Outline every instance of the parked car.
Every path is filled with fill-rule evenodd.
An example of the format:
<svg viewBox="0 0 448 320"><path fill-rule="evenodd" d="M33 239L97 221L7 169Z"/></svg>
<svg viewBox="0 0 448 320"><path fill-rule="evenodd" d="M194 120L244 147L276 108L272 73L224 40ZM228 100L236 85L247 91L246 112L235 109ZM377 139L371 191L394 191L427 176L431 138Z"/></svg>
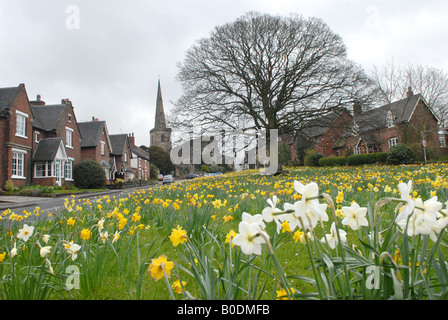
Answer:
<svg viewBox="0 0 448 320"><path fill-rule="evenodd" d="M174 182L174 177L173 179L172 175L167 175L163 176L163 184L172 183Z"/></svg>
<svg viewBox="0 0 448 320"><path fill-rule="evenodd" d="M186 179L193 179L199 176L197 175L199 174L191 173L186 175Z"/></svg>
<svg viewBox="0 0 448 320"><path fill-rule="evenodd" d="M158 177L158 181L163 181L163 177L165 177L161 174L159 174Z"/></svg>

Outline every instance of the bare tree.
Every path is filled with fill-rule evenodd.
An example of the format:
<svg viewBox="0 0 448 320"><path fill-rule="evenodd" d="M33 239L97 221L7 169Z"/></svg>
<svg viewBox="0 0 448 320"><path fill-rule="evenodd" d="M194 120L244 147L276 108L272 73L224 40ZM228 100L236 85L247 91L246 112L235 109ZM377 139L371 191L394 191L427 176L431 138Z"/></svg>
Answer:
<svg viewBox="0 0 448 320"><path fill-rule="evenodd" d="M366 96L370 83L362 69L347 58L346 48L340 36L334 33L322 20L314 18L306 19L298 15L283 17L251 12L230 23L215 28L208 38L201 39L189 49L183 62L179 64L178 78L183 87L184 95L176 102L170 121L170 125L180 129L184 126L198 125L217 130L265 130L268 136L271 129L278 129L280 134L293 134L301 130L306 123L320 115L325 115L338 108L350 105L354 100L363 101Z"/></svg>
<svg viewBox="0 0 448 320"><path fill-rule="evenodd" d="M425 100L439 118L442 126L448 126L448 74L442 70L430 66L414 65L401 66L396 64L391 60L381 67L374 66L372 76L381 98L381 102L385 104L405 98L409 86L416 93L421 93Z"/></svg>

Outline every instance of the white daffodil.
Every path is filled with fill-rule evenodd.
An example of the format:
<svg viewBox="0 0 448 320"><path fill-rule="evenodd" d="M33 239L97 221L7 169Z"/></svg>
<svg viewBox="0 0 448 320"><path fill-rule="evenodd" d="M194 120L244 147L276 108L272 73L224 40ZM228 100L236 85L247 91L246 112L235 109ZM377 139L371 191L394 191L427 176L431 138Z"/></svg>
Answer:
<svg viewBox="0 0 448 320"><path fill-rule="evenodd" d="M11 258L15 257L18 253L16 246L16 242L15 241L13 247L10 252L10 256Z"/></svg>
<svg viewBox="0 0 448 320"><path fill-rule="evenodd" d="M42 257L46 257L46 254L47 256L50 252L51 246L43 246L45 247L41 247L40 252L40 256Z"/></svg>
<svg viewBox="0 0 448 320"><path fill-rule="evenodd" d="M113 236L112 243L114 243L119 240L120 236L120 232L116 231Z"/></svg>
<svg viewBox="0 0 448 320"><path fill-rule="evenodd" d="M334 249L339 242L337 232L336 226L334 222L331 224L330 234L326 234L321 240L321 242L324 242L326 240L331 249ZM339 230L339 234L342 242L346 242L346 234L347 234L344 230L340 229Z"/></svg>
<svg viewBox="0 0 448 320"><path fill-rule="evenodd" d="M68 254L69 253L71 256L73 262L77 257L78 252L81 248L81 246L77 244L73 243L73 240L72 242L64 244L64 246Z"/></svg>
<svg viewBox="0 0 448 320"><path fill-rule="evenodd" d="M255 224L249 224L243 221L241 221L239 225L239 233L231 240L234 245L240 246L243 253L248 255L251 254L261 255L261 245L265 243L263 237L261 237L259 225ZM264 235L267 236L267 234Z"/></svg>
<svg viewBox="0 0 448 320"><path fill-rule="evenodd" d="M448 217L440 215L436 222L431 228L430 233L430 237L433 242L437 242L438 238L438 236L443 229L447 227L448 223Z"/></svg>
<svg viewBox="0 0 448 320"><path fill-rule="evenodd" d="M294 189L303 196L300 200L294 203L294 213L298 218L307 215L310 220L312 226L314 227L319 220L326 221L329 219L325 211L326 209L326 204L324 210L322 210L324 205L320 205L318 200L319 192L318 185L314 182L304 185L298 181L294 181Z"/></svg>
<svg viewBox="0 0 448 320"><path fill-rule="evenodd" d="M267 201L270 206L263 209L262 214L263 220L268 223L275 221L275 222L277 226L277 233L279 233L282 227L281 225L284 221L287 214L281 214L282 210L278 208L276 208L277 200L277 196L274 195L272 199L273 200L269 199Z"/></svg>
<svg viewBox="0 0 448 320"><path fill-rule="evenodd" d="M437 195L424 202L419 198L414 201L415 205L414 213L410 216L407 231L408 236L412 236L420 234L426 235L431 233L432 228L436 225L438 212L442 208L443 204L437 201ZM406 228L407 220L408 219L404 219L396 223L404 230Z"/></svg>
<svg viewBox="0 0 448 320"><path fill-rule="evenodd" d="M29 226L26 224L25 223L22 229L19 229L19 234L18 232L17 238L21 239L26 242L32 236L34 229L34 227L33 226Z"/></svg>
<svg viewBox="0 0 448 320"><path fill-rule="evenodd" d="M48 235L44 235L43 234L42 239L45 243L49 243L48 242L50 239L50 235L46 234Z"/></svg>
<svg viewBox="0 0 448 320"><path fill-rule="evenodd" d="M105 218L104 220L104 218L100 220L97 225L99 233L100 232L101 232L104 227Z"/></svg>
<svg viewBox="0 0 448 320"><path fill-rule="evenodd" d="M368 221L366 217L367 209L368 208L362 207L361 207L355 202L354 201L350 207L345 206L343 207L342 208L344 215L344 219L342 220L342 224L350 226L353 230L357 230L362 226L368 226Z"/></svg>
<svg viewBox="0 0 448 320"><path fill-rule="evenodd" d="M403 182L398 185L398 188L400 192L402 200L406 201L406 205L402 207L400 212L397 216L395 221L398 223L403 220L405 224L407 220L407 219L412 213L414 210L415 205L414 201L411 197L410 194L412 190L412 181L410 180L409 179L408 183L403 183Z"/></svg>
<svg viewBox="0 0 448 320"><path fill-rule="evenodd" d="M260 214L250 215L249 213L245 212L243 212L242 215L242 221L249 223L247 224L251 224L253 223L258 224L261 228L265 228L266 226L264 222L263 221L263 216Z"/></svg>
<svg viewBox="0 0 448 320"><path fill-rule="evenodd" d="M108 237L108 233L106 230L104 233L100 233L100 238L103 243L105 243Z"/></svg>

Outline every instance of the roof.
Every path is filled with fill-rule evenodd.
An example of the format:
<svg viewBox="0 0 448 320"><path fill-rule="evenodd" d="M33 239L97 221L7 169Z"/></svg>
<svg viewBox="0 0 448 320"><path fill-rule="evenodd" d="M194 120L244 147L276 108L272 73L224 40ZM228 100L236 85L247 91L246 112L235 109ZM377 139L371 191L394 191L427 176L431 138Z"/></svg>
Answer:
<svg viewBox="0 0 448 320"><path fill-rule="evenodd" d="M38 161L36 162L45 161L53 161L55 158L62 142L62 138L45 138L40 140L34 153L33 157L33 161Z"/></svg>
<svg viewBox="0 0 448 320"><path fill-rule="evenodd" d="M65 104L57 104L55 105L31 106L31 110L33 114L34 120L33 126L39 129L46 131L51 131L56 129L61 118L64 113L69 106Z"/></svg>
<svg viewBox="0 0 448 320"><path fill-rule="evenodd" d="M319 116L319 118L310 121L306 127L303 132L307 137L314 138L321 136L326 133L329 128L333 126L334 122L345 112L349 112L345 109L335 110L324 115Z"/></svg>
<svg viewBox="0 0 448 320"><path fill-rule="evenodd" d="M92 121L88 122L79 122L78 125L82 137L81 146L82 148L89 147L97 147L101 138L102 133L105 126L105 121Z"/></svg>
<svg viewBox="0 0 448 320"><path fill-rule="evenodd" d="M10 109L10 108L17 96L21 88L20 84L18 87L14 87L0 88L0 112L3 112Z"/></svg>
<svg viewBox="0 0 448 320"><path fill-rule="evenodd" d="M138 157L149 161L150 159L149 153L142 149L136 146L132 146L134 147L131 147L132 152L136 154Z"/></svg>
<svg viewBox="0 0 448 320"><path fill-rule="evenodd" d="M375 108L355 116L355 120L358 126L360 133L366 132L371 130L385 128L387 127L387 115L390 110L395 119L395 123L408 122L417 104L422 97L422 94L416 94L407 98L399 100L395 102L381 106L382 107Z"/></svg>
<svg viewBox="0 0 448 320"><path fill-rule="evenodd" d="M126 144L128 140L128 134L117 134L113 135L110 135L109 137L111 144L112 154L117 155L123 155Z"/></svg>

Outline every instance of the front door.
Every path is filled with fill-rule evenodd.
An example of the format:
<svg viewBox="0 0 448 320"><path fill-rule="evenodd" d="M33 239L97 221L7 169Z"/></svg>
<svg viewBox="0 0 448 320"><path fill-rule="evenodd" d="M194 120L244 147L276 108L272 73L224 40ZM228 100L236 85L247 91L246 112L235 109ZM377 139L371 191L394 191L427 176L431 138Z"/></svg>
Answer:
<svg viewBox="0 0 448 320"><path fill-rule="evenodd" d="M56 184L60 186L62 185L63 166L63 164L62 160L58 160L58 158L55 162L54 166L55 170Z"/></svg>

